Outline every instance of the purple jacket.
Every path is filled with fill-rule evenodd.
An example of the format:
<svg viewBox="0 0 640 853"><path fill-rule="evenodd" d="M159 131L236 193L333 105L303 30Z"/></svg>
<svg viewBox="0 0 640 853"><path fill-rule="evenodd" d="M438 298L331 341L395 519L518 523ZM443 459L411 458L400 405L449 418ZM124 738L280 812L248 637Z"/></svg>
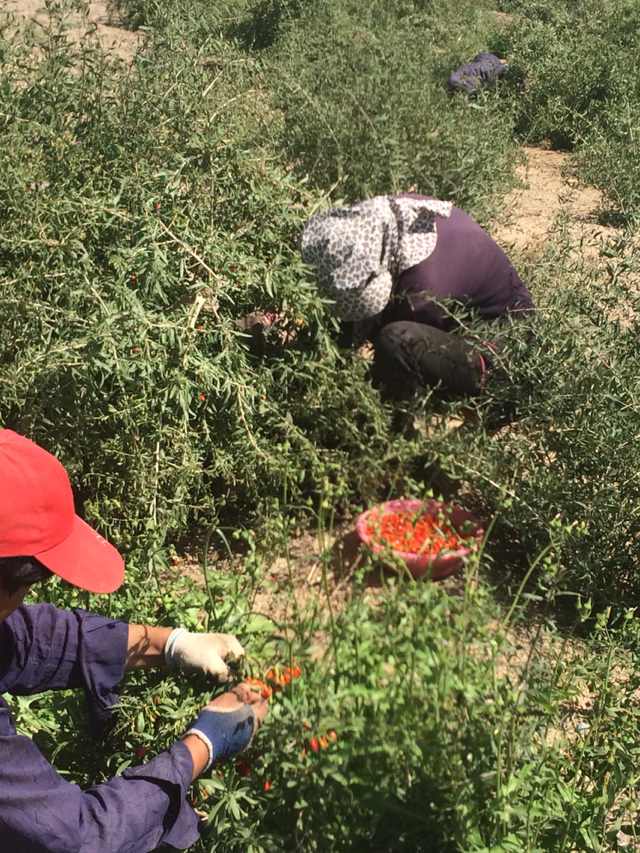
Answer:
<svg viewBox="0 0 640 853"><path fill-rule="evenodd" d="M508 316L517 317L531 312L534 308L532 297L504 252L481 226L461 209L453 207L450 218L436 217L438 238L435 250L427 259L402 273L395 286L392 301L381 316L383 324L400 320L420 322L448 331L456 325L444 309L437 304L437 300L454 300L473 310L481 318L492 320Z"/></svg>
<svg viewBox="0 0 640 853"><path fill-rule="evenodd" d="M191 783L192 757L182 742L143 765L125 770L122 775L84 791L60 777L29 738L18 735L7 704L0 697L0 849L9 853L147 853L162 843L184 850L199 838L196 815L186 801L186 793ZM123 676L127 646L127 623L114 621L79 610L63 611L44 604L21 607L0 624L0 692L16 695L32 694L54 689L83 688L95 716L104 717L117 701L116 686Z"/></svg>

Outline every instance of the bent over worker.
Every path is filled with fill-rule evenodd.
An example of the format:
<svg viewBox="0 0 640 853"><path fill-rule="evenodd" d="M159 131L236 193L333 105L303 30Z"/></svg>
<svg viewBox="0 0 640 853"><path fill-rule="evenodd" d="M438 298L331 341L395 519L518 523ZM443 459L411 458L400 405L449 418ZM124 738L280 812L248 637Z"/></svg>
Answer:
<svg viewBox="0 0 640 853"><path fill-rule="evenodd" d="M355 341L370 340L375 348L373 376L392 396L405 397L430 385L463 395L475 395L482 389L491 365L492 342L483 348L462 333L454 310L459 307L481 319L493 323L530 315L534 307L530 294L502 249L467 213L447 202L412 194L378 196L347 207L330 209L314 215L306 224L302 238L302 258L315 272L320 288L335 301L335 311L341 320L353 322Z"/></svg>
<svg viewBox="0 0 640 853"><path fill-rule="evenodd" d="M74 585L96 593L112 593L123 581L124 565L119 553L76 515L70 483L64 468L54 457L29 440L7 429L0 431L0 693L19 695L76 687L83 687L94 719L106 719L117 700L117 687L126 670L135 667L172 667L201 672L223 681L229 679L229 664L243 656L243 648L233 635L189 633L185 630L129 624L79 610L61 610L47 604L26 606L21 603L32 585L55 575ZM188 731L170 749L106 782L83 790L60 777L29 738L18 735L6 702L0 697L0 849L9 853L147 853L161 844L180 849L189 848L198 838L198 818L185 797L192 782L215 761L222 761L246 748L267 712L267 703L248 683L241 684L207 704Z"/></svg>

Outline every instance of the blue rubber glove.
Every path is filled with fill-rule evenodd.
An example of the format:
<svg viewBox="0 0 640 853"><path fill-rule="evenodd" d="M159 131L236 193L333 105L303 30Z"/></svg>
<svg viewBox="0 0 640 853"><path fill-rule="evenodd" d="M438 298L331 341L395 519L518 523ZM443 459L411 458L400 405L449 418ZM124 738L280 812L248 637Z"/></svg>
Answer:
<svg viewBox="0 0 640 853"><path fill-rule="evenodd" d="M214 710L205 708L191 725L186 734L198 737L206 745L209 755L209 759L206 770L215 762L223 761L245 750L250 744L256 729L256 720L254 712L250 705L246 704L233 711Z"/></svg>

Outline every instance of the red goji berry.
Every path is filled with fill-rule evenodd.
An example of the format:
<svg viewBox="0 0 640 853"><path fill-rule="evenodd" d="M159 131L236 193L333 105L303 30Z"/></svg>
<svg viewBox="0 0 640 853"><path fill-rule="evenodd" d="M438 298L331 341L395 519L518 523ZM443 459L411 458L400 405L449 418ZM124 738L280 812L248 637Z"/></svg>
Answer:
<svg viewBox="0 0 640 853"><path fill-rule="evenodd" d="M273 692L272 688L263 681L259 679L253 678L246 678L245 681L260 691L262 698L267 699L271 697Z"/></svg>
<svg viewBox="0 0 640 853"><path fill-rule="evenodd" d="M244 777L249 776L252 770L251 765L247 761L243 760L238 760L236 763L236 770L238 774Z"/></svg>
<svg viewBox="0 0 640 853"><path fill-rule="evenodd" d="M271 682L276 690L288 685L293 679L300 677L301 673L301 668L297 665L290 667L285 667L281 669L277 667L271 667L265 674L265 680Z"/></svg>

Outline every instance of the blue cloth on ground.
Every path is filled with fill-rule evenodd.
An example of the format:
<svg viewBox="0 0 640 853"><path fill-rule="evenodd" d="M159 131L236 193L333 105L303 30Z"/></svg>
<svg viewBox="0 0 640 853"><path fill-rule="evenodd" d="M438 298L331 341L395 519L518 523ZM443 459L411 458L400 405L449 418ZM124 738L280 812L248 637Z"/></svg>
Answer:
<svg viewBox="0 0 640 853"><path fill-rule="evenodd" d="M496 55L488 52L481 52L470 62L462 65L449 75L448 84L450 89L464 92L471 95L476 93L483 85L492 84L505 73L508 66L502 63Z"/></svg>

